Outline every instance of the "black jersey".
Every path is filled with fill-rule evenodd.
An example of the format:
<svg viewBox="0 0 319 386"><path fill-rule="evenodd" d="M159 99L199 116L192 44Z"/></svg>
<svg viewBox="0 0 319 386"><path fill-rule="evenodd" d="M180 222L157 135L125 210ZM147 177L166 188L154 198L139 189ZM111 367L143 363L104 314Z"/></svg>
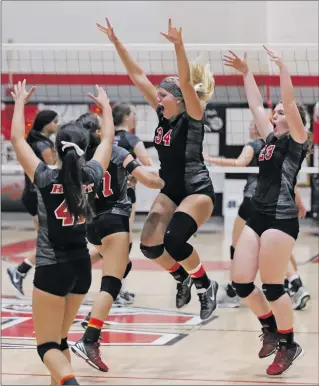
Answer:
<svg viewBox="0 0 319 386"><path fill-rule="evenodd" d="M118 130L115 132L114 143L114 144L127 150L127 151L133 155L134 151L133 150L136 145L141 141L137 136L125 130Z"/></svg>
<svg viewBox="0 0 319 386"><path fill-rule="evenodd" d="M30 146L34 152L37 157L42 161L45 162L43 158L42 154L45 150L49 148L53 150L52 145L47 141L38 141L36 142L31 144ZM25 173L25 184L24 191L27 192L35 192L35 188L32 182L31 182L29 178Z"/></svg>
<svg viewBox="0 0 319 386"><path fill-rule="evenodd" d="M110 213L130 216L131 210L131 203L127 195L127 171L123 166L123 162L129 154L126 150L113 144L111 158L108 169L105 172L97 190L97 193L95 201L95 210L97 216L103 213Z"/></svg>
<svg viewBox="0 0 319 386"><path fill-rule="evenodd" d="M86 247L86 227L85 220L80 218L74 226L74 217L68 212L63 192L63 187L59 180L60 169L50 167L41 162L36 169L34 177L34 184L37 188L38 206L39 227L37 239L36 258L36 266L49 265L74 259L81 258L79 251ZM82 169L83 181L84 183L83 188L88 195L94 195L97 186L100 182L103 174L103 170L101 164L94 160L90 160Z"/></svg>
<svg viewBox="0 0 319 386"><path fill-rule="evenodd" d="M297 176L307 152L308 146L308 140L303 144L296 143L291 136L287 135L277 138L272 131L267 137L265 146L261 151L259 155L259 180L254 194L252 198L253 208L259 212L273 216L277 219L288 219L298 217L298 208L295 202L295 198L294 189L296 184Z"/></svg>
<svg viewBox="0 0 319 386"><path fill-rule="evenodd" d="M186 195L195 193L208 187L212 187L212 183L207 169L204 163L202 152L203 148L204 130L204 121L191 118L185 111L173 119L169 120L164 117L162 111L161 106L159 106L157 112L159 120L159 124L155 131L154 142L155 147L158 153L160 164L160 176L165 182L165 189L168 191L184 191Z"/></svg>
<svg viewBox="0 0 319 386"><path fill-rule="evenodd" d="M246 165L250 167L254 167L258 166L258 160L259 154L261 150L264 146L265 144L264 140L260 139L259 139L252 141L247 144L248 146L252 147L252 148L254 152L253 158L249 164L250 165ZM258 174L250 173L247 178L247 182L244 188L244 197L246 197L251 198L257 185L258 179Z"/></svg>

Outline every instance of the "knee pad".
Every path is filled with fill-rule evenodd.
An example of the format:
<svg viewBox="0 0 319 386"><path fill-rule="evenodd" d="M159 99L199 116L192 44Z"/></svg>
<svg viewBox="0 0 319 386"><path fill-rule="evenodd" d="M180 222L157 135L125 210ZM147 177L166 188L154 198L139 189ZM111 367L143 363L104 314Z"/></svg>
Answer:
<svg viewBox="0 0 319 386"><path fill-rule="evenodd" d="M69 347L67 340L67 336L66 338L62 338L61 341L60 346L60 350L63 351L67 350Z"/></svg>
<svg viewBox="0 0 319 386"><path fill-rule="evenodd" d="M175 212L167 228L164 238L164 246L167 252L177 261L183 261L191 255L193 251L193 247L189 244L187 242L192 235L196 233L197 229L197 225L194 219L189 215L183 212Z"/></svg>
<svg viewBox="0 0 319 386"><path fill-rule="evenodd" d="M117 297L121 289L122 284L120 279L112 276L103 276L101 281L101 285L100 289L101 293L103 291L109 293L113 298L114 301Z"/></svg>
<svg viewBox="0 0 319 386"><path fill-rule="evenodd" d="M238 283L232 282L232 285L236 290L237 295L241 298L245 298L249 296L253 291L255 287L254 283L253 282L249 283Z"/></svg>
<svg viewBox="0 0 319 386"><path fill-rule="evenodd" d="M235 251L235 248L232 246L230 246L230 259L233 260Z"/></svg>
<svg viewBox="0 0 319 386"><path fill-rule="evenodd" d="M164 252L164 244L162 244L155 246L146 246L142 244L140 244L140 247L141 251L146 258L151 259L155 259L160 257Z"/></svg>
<svg viewBox="0 0 319 386"><path fill-rule="evenodd" d="M277 300L286 293L285 289L283 284L263 284L262 287L263 293L264 291L265 296L268 301L272 302Z"/></svg>
<svg viewBox="0 0 319 386"><path fill-rule="evenodd" d="M123 276L123 278L126 278L131 270L132 268L132 262L130 261L127 265L125 272Z"/></svg>
<svg viewBox="0 0 319 386"><path fill-rule="evenodd" d="M61 345L55 342L48 342L37 346L37 350L38 354L43 362L44 355L50 350L52 349L56 349L60 351L61 351L60 346Z"/></svg>
<svg viewBox="0 0 319 386"><path fill-rule="evenodd" d="M130 242L129 245L129 254L130 254L132 247L132 242Z"/></svg>

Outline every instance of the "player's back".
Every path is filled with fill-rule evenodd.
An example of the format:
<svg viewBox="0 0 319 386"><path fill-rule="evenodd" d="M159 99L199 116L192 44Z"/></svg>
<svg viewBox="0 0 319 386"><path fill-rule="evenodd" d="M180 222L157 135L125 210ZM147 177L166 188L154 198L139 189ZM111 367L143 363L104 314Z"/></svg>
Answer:
<svg viewBox="0 0 319 386"><path fill-rule="evenodd" d="M55 168L51 168L41 162L36 169L34 177L34 184L37 188L38 202L39 232L38 232L36 258L37 266L52 264L67 261L70 259L79 259L83 257L80 251L86 251L86 226L85 219L79 218L76 224L73 216L68 211L61 181L60 174L60 169ZM101 165L97 161L93 160L83 166L82 170L83 184L82 188L87 194L88 199L93 198L97 186L101 180L103 173Z"/></svg>

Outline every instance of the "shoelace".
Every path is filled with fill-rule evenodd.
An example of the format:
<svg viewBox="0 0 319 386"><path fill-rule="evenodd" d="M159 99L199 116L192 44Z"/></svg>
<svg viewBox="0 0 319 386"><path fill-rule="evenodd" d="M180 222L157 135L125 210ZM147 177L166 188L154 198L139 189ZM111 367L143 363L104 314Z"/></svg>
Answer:
<svg viewBox="0 0 319 386"><path fill-rule="evenodd" d="M201 304L205 307L208 307L209 300L207 294L207 292L206 292L202 294L198 294Z"/></svg>
<svg viewBox="0 0 319 386"><path fill-rule="evenodd" d="M180 283L177 284L177 295L180 296L186 295L189 289L189 288L186 283L184 283L186 284L178 282Z"/></svg>

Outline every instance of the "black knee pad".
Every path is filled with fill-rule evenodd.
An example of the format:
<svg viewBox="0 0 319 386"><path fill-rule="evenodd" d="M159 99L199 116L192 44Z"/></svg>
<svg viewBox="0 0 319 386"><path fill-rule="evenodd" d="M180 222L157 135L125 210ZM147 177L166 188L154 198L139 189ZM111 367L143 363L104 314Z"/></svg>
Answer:
<svg viewBox="0 0 319 386"><path fill-rule="evenodd" d="M66 338L62 338L61 340L60 347L61 351L64 351L70 348L69 347L67 340L67 336Z"/></svg>
<svg viewBox="0 0 319 386"><path fill-rule="evenodd" d="M191 216L186 213L182 212L175 212L167 228L164 238L164 246L167 252L177 261L183 261L191 255L193 251L193 247L189 244L187 242L192 235L196 233L197 229L197 225L195 221Z"/></svg>
<svg viewBox="0 0 319 386"><path fill-rule="evenodd" d="M236 290L237 295L241 298L245 298L249 296L253 291L255 287L254 283L253 282L249 283L238 283L232 282L232 285Z"/></svg>
<svg viewBox="0 0 319 386"><path fill-rule="evenodd" d="M233 260L235 251L235 248L232 246L230 246L230 259Z"/></svg>
<svg viewBox="0 0 319 386"><path fill-rule="evenodd" d="M146 246L142 244L140 244L140 249L144 256L149 259L155 259L160 257L164 252L164 244L162 244L155 246Z"/></svg>
<svg viewBox="0 0 319 386"><path fill-rule="evenodd" d="M262 289L268 301L272 302L277 300L286 293L285 289L283 284L263 284L262 287Z"/></svg>
<svg viewBox="0 0 319 386"><path fill-rule="evenodd" d="M122 284L120 279L112 276L103 276L101 281L101 285L100 289L101 293L103 291L109 293L113 298L114 301L117 297L121 289Z"/></svg>
<svg viewBox="0 0 319 386"><path fill-rule="evenodd" d="M130 261L127 265L125 272L123 276L123 278L126 278L131 270L132 268L132 262Z"/></svg>
<svg viewBox="0 0 319 386"><path fill-rule="evenodd" d="M132 248L132 244L134 243L130 242L129 245L129 255L130 253Z"/></svg>
<svg viewBox="0 0 319 386"><path fill-rule="evenodd" d="M48 342L37 346L37 350L38 354L43 362L44 355L50 350L52 349L56 349L60 351L61 351L60 344L59 344L56 342Z"/></svg>

